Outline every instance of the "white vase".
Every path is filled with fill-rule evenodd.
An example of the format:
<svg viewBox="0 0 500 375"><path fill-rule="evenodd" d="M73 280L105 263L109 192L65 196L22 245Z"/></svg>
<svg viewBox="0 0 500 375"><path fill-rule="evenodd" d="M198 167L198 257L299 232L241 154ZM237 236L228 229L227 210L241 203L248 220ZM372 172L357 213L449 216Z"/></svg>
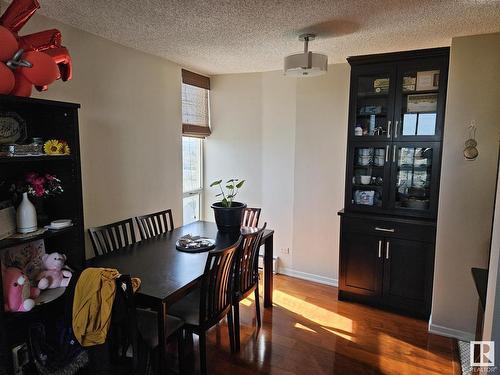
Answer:
<svg viewBox="0 0 500 375"><path fill-rule="evenodd" d="M26 192L23 195L23 199L17 209L17 231L20 233L28 233L33 232L37 230L37 217L36 210L34 206L30 201Z"/></svg>

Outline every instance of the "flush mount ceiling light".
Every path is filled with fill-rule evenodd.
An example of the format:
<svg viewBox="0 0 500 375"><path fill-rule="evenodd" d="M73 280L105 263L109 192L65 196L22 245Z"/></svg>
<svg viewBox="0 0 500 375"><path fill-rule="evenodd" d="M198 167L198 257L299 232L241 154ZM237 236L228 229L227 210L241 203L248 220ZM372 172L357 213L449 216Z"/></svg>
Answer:
<svg viewBox="0 0 500 375"><path fill-rule="evenodd" d="M304 42L304 52L287 56L284 60L284 74L293 77L308 77L321 75L326 73L327 69L328 59L326 55L315 53L308 51L308 43L316 38L316 34L303 34L299 36L299 40Z"/></svg>

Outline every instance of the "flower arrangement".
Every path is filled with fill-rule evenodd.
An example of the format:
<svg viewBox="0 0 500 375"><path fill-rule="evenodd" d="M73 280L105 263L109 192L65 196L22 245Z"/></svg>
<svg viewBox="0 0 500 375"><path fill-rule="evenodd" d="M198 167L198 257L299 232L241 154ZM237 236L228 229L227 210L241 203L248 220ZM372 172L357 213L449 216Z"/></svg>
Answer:
<svg viewBox="0 0 500 375"><path fill-rule="evenodd" d="M22 195L22 193L27 192L30 196L38 198L43 198L60 194L64 191L60 180L54 175L46 173L47 174L41 174L34 172L30 172L25 175L24 181L13 184L11 190L14 194L14 200L18 195Z"/></svg>
<svg viewBox="0 0 500 375"><path fill-rule="evenodd" d="M50 140L49 140L44 143L44 150L45 154L50 155L69 155L70 153L70 148L67 142L63 140L59 140L54 139Z"/></svg>

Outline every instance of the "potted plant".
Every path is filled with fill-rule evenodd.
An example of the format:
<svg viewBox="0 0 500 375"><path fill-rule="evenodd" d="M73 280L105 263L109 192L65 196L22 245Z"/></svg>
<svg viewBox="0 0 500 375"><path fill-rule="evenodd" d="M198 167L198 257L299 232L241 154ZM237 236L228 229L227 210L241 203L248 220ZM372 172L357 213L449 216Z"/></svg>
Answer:
<svg viewBox="0 0 500 375"><path fill-rule="evenodd" d="M222 232L230 232L239 231L242 222L243 212L247 205L243 203L234 201L234 199L246 180L230 179L225 184L225 191L222 185L222 180L218 180L211 183L210 187L219 187L220 191L216 196L221 198L221 200L212 204L211 206L214 211L215 220L219 231Z"/></svg>

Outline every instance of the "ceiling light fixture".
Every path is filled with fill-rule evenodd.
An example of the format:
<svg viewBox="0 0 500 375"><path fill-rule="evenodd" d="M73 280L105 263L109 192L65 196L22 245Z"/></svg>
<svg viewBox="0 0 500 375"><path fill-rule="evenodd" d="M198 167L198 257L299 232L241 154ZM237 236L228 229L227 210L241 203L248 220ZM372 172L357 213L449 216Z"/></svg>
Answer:
<svg viewBox="0 0 500 375"><path fill-rule="evenodd" d="M297 77L308 77L321 75L326 73L328 64L328 58L326 55L315 53L308 51L308 43L316 38L316 34L303 34L299 36L299 40L304 42L304 53L293 54L285 57L284 62L284 73L286 76Z"/></svg>

